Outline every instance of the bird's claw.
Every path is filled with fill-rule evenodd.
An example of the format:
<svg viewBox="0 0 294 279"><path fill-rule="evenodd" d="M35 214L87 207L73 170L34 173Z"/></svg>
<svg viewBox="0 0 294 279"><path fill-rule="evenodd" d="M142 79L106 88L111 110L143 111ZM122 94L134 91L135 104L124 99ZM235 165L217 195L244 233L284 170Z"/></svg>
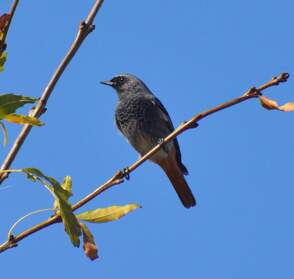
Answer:
<svg viewBox="0 0 294 279"><path fill-rule="evenodd" d="M158 144L163 144L164 142L164 138L159 138L158 140Z"/></svg>

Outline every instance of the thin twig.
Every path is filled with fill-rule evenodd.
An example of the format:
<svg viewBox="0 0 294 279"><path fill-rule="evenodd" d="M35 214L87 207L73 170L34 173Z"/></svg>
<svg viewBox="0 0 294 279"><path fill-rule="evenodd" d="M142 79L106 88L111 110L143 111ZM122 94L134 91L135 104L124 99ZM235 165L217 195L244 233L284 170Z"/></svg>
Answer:
<svg viewBox="0 0 294 279"><path fill-rule="evenodd" d="M197 122L210 115L227 108L245 101L252 98L256 98L262 95L262 91L270 87L277 85L282 82L286 82L290 75L286 73L282 73L280 76L272 78L272 80L264 84L257 88L251 88L241 96L206 111L202 113L196 115L188 121L182 124L169 135L160 143L153 148L128 168L127 171L128 174L132 172L147 160L162 147L163 144L172 140L177 136L187 130L196 126ZM0 253L8 249L16 246L18 242L32 234L49 226L53 224L57 223L61 221L60 215L55 215L49 219L42 222L24 231L18 235L8 240L1 245L0 246ZM78 209L87 203L106 190L110 188L115 185L122 183L125 175L122 171L117 171L115 175L91 193L82 199L78 202L72 207L73 211Z"/></svg>
<svg viewBox="0 0 294 279"><path fill-rule="evenodd" d="M40 209L29 213L23 216L14 223L11 227L8 232L8 239L10 239L13 234L12 233L15 228L18 224L26 219L31 216L37 214L47 211L54 211L54 208L46 208L44 209Z"/></svg>
<svg viewBox="0 0 294 279"><path fill-rule="evenodd" d="M89 33L94 30L93 22L96 15L98 11L103 3L103 0L96 0L96 1L91 10L85 21L81 22L79 30L76 37L69 50L63 59L50 80L38 102L35 108L30 114L30 116L38 118L44 113L47 102L49 98L52 93L55 86L59 80L67 66ZM19 134L10 150L3 163L0 170L5 170L9 169L16 156L25 140L29 134L32 128L32 125L25 125ZM8 175L7 173L2 173L4 174L0 174L0 184L6 179Z"/></svg>
<svg viewBox="0 0 294 279"><path fill-rule="evenodd" d="M4 47L6 39L7 34L11 23L17 7L19 2L19 0L14 0L14 1L10 9L9 14L9 19L4 31L3 34L2 40L0 42L0 57L3 51L4 51Z"/></svg>

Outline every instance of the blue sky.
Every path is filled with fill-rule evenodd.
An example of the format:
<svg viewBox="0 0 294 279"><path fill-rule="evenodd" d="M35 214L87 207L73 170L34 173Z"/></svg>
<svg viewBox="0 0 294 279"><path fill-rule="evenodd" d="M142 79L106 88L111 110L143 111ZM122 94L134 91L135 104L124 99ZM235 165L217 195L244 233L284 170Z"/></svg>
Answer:
<svg viewBox="0 0 294 279"><path fill-rule="evenodd" d="M261 108L257 100L252 100L202 120L198 129L189 131L179 137L184 162L190 173L187 179L198 201L197 207L187 210L182 206L164 174L157 166L148 162L131 175L131 180L108 191L87 205L85 209L135 202L140 203L143 208L116 222L90 226L100 249L100 259L91 263L83 254L82 250L73 248L60 225L53 226L22 241L19 247L1 254L1 273L10 277L51 278L56 275L77 278L89 276L108 278L230 278L293 278L294 223L293 147L293 113L270 112ZM95 19L96 29L86 40L59 82L48 104L48 112L41 117L47 125L33 130L14 163L12 168L35 167L60 180L66 175L72 175L75 195L72 200L77 201L113 175L115 171L133 163L139 157L118 132L114 124L114 111L117 99L116 92L98 83L120 72L130 72L142 78L168 109L175 126L197 113L240 95L250 87L259 85L283 71L294 73L293 53L294 41L292 34L294 1L288 0L277 1L269 0L185 1L185 5L177 1L106 1ZM87 14L94 1L21 1L8 37L8 61L0 79L1 92L11 92L38 97L41 93L75 36L79 23ZM51 197L41 186L27 182L21 175L13 175L0 187L1 219L0 240L4 241L8 230L13 222L30 211L51 206ZM266 91L266 95L283 102L294 100L294 83L290 77L289 82ZM9 124L9 145L0 149L0 160L4 158L20 128ZM44 219L47 214L33 217L17 227L18 232ZM1 13L8 11L11 1L0 2Z"/></svg>

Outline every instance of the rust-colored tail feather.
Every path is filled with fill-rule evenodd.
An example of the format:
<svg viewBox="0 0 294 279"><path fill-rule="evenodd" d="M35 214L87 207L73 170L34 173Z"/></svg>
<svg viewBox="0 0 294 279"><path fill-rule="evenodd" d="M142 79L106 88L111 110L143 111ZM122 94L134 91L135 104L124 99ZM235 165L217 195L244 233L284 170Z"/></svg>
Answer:
<svg viewBox="0 0 294 279"><path fill-rule="evenodd" d="M188 208L192 207L196 205L196 201L191 190L186 181L182 172L175 161L173 160L165 160L165 161L160 164L160 165L168 177L171 182L181 201L183 205L187 208Z"/></svg>

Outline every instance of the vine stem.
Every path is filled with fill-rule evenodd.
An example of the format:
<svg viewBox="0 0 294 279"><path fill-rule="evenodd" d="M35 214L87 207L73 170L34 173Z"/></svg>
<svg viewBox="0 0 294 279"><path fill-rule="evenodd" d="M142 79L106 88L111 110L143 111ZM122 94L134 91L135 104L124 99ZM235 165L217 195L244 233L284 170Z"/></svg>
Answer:
<svg viewBox="0 0 294 279"><path fill-rule="evenodd" d="M17 225L24 220L29 217L36 214L47 211L54 211L54 209L52 208L46 208L44 209L40 209L29 213L25 215L16 221L11 227L8 232L8 239L11 239L12 237L12 232Z"/></svg>

